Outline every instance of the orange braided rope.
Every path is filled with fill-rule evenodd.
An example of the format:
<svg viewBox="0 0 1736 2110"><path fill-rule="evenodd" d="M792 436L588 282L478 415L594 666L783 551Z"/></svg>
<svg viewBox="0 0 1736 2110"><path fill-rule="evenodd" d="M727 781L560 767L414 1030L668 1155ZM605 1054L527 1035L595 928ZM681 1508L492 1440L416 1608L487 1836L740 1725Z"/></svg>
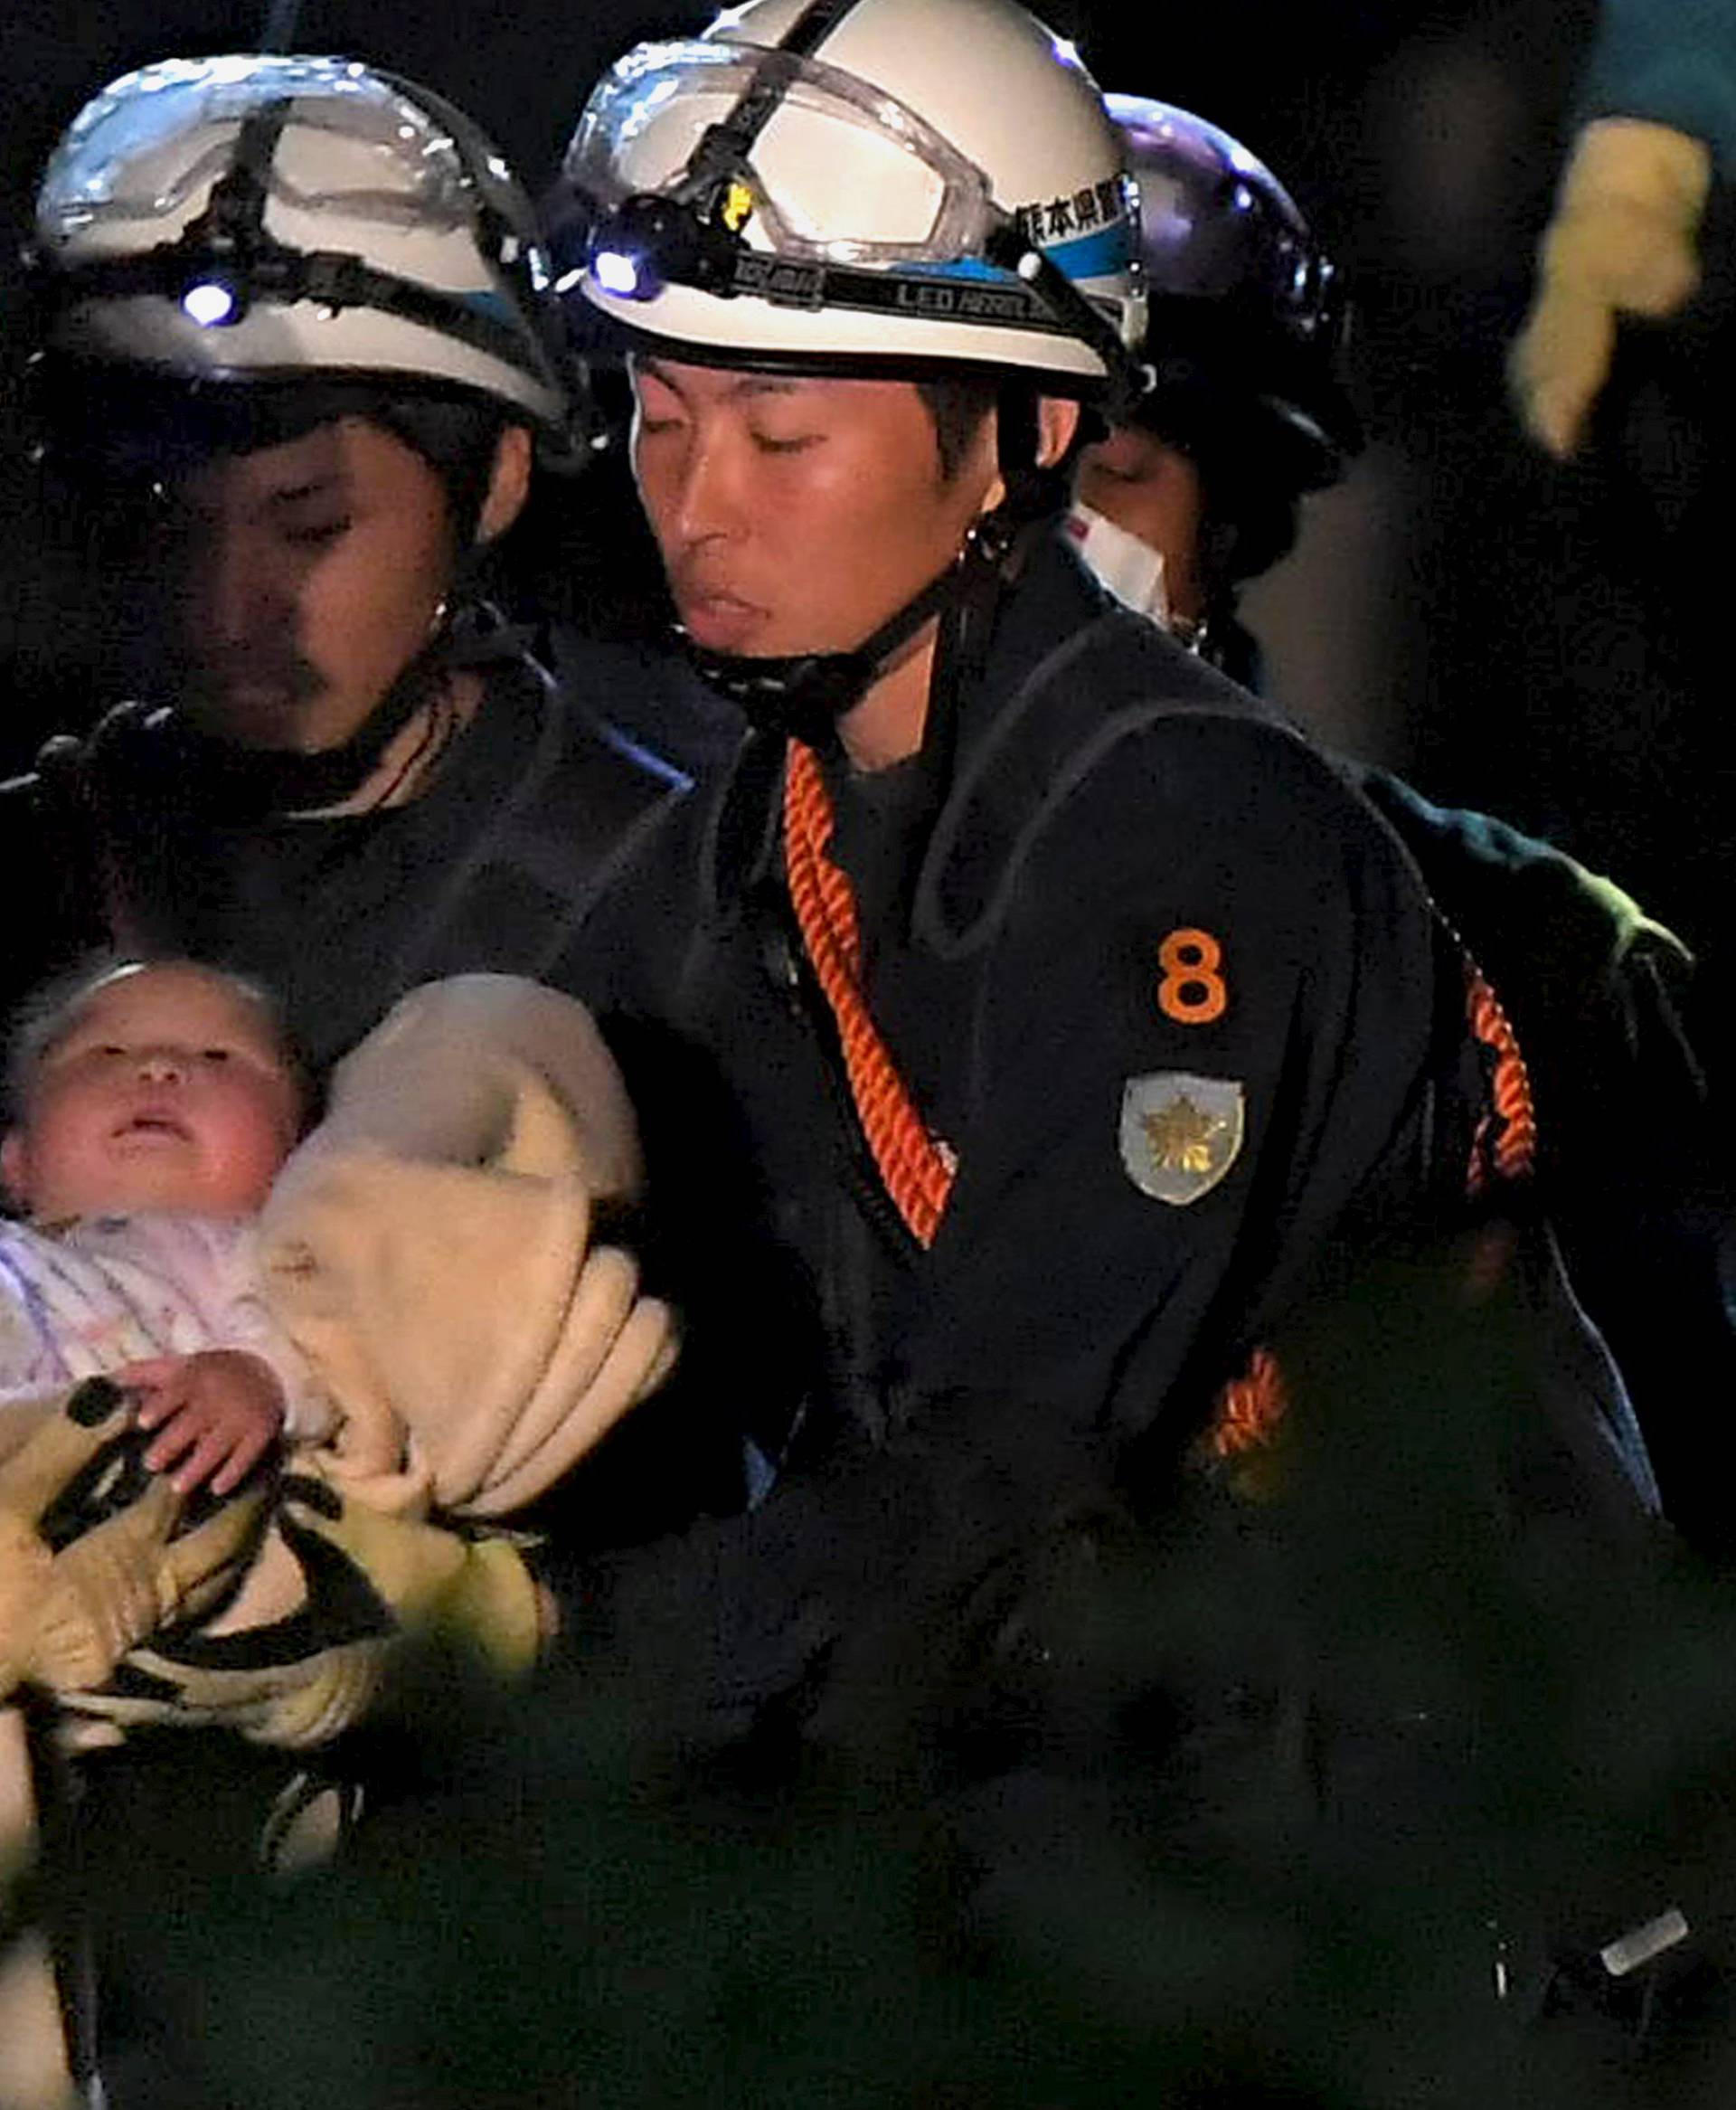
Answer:
<svg viewBox="0 0 1736 2110"><path fill-rule="evenodd" d="M1203 1441L1208 1456L1221 1461L1241 1456L1264 1445L1272 1436L1288 1406L1288 1397L1280 1367L1271 1350L1260 1347L1252 1352L1244 1373L1224 1385L1218 1396L1212 1420Z"/></svg>
<svg viewBox="0 0 1736 2110"><path fill-rule="evenodd" d="M1528 1070L1513 1027L1492 987L1467 955L1466 961L1467 1014L1473 1033L1481 1045L1493 1052L1495 1062L1492 1091L1493 1114L1479 1121L1467 1173L1467 1191L1473 1199L1482 1193L1487 1182L1490 1166L1488 1141L1494 1131L1493 1171L1499 1179L1511 1182L1528 1177L1534 1168L1537 1137L1533 1099Z"/></svg>
<svg viewBox="0 0 1736 2110"><path fill-rule="evenodd" d="M854 897L848 877L828 856L835 817L816 757L807 744L793 740L788 743L784 800L784 848L789 893L807 957L836 1023L849 1084L863 1131L886 1191L911 1234L925 1249L932 1244L956 1175L955 1157L926 1127L867 1008L861 985L861 938Z"/></svg>

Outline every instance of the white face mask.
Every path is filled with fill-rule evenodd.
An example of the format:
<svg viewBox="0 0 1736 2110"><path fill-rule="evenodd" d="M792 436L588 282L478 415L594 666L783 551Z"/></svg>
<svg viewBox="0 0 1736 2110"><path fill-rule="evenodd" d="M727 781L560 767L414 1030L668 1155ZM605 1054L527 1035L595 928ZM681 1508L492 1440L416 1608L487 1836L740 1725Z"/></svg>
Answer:
<svg viewBox="0 0 1736 2110"><path fill-rule="evenodd" d="M1080 501L1075 500L1064 522L1065 533L1100 582L1125 605L1166 629L1172 628L1165 580L1164 554Z"/></svg>

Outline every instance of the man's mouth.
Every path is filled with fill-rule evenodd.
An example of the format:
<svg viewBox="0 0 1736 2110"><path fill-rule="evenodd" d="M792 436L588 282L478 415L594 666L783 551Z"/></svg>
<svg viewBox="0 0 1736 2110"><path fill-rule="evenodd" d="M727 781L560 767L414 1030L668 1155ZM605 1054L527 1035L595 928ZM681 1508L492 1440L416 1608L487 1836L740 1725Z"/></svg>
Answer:
<svg viewBox="0 0 1736 2110"><path fill-rule="evenodd" d="M720 587L678 582L675 590L682 627L695 644L706 648L723 651L740 650L767 621L768 610Z"/></svg>
<svg viewBox="0 0 1736 2110"><path fill-rule="evenodd" d="M295 652L213 652L187 669L182 696L194 716L213 732L244 744L268 746L289 744L305 705L324 693L326 684L319 670Z"/></svg>

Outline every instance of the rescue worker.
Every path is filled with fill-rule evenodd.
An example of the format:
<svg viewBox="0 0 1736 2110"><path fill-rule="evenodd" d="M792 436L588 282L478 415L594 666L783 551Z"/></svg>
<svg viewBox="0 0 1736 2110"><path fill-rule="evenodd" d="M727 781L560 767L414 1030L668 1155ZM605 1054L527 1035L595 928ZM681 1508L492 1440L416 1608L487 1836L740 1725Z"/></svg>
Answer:
<svg viewBox="0 0 1736 2110"><path fill-rule="evenodd" d="M464 968L530 972L568 953L636 837L685 790L684 779L609 731L607 704L621 685L659 678L638 655L571 652L559 689L486 606L478 565L523 506L538 453L566 464L582 445L563 341L528 202L497 155L464 117L425 90L365 67L328 58L244 55L157 63L111 83L74 120L48 166L37 205L35 277L45 345L37 380L43 448L57 470L88 478L99 504L161 519L146 566L173 613L152 637L164 659L154 695L46 751L38 771L0 794L9 923L5 979L11 994L95 943L216 960L273 990L301 1052L322 1074L410 986ZM701 1351L682 1380L545 1498L536 1522L593 1545L651 1535L741 1500L741 1446ZM300 1628L308 1674L316 1682L344 1657L344 1587ZM660 1282L679 1272L654 1225L620 1225ZM259 1783L236 1767L236 1800L252 1824Z"/></svg>
<svg viewBox="0 0 1736 2110"><path fill-rule="evenodd" d="M682 776L611 734L604 718L619 686L658 678L632 653L570 651L563 692L496 621L480 594L479 563L522 508L538 453L568 463L583 441L530 207L497 155L460 113L410 83L335 59L242 56L161 62L112 82L76 118L49 165L38 203L36 274L45 346L37 383L44 448L55 469L94 485L96 504L161 519L145 566L172 613L152 634L162 660L147 703L115 712L0 797L10 918L5 976L12 993L94 942L216 960L255 978L279 997L298 1049L323 1073L411 985L464 967L533 972L571 949L636 837L685 790ZM533 1522L591 1546L669 1528L740 1499L740 1445L700 1353L685 1392L679 1382L545 1498ZM241 1679L154 1691L165 1724L253 1727L245 1686L342 1687L363 1603L382 1636L396 1626L403 1584L471 1566L467 1538L435 1521L319 1565L307 1613L228 1655ZM254 1830L283 1768L224 1753L184 1761L210 1765L212 1835ZM184 1754L175 1736L116 1753L88 1807L117 1827ZM103 1993L116 2041L143 2039L140 2072L110 2083L117 2102L151 2092L150 2018L127 2012L137 1958L104 1958ZM333 1758L337 1779L407 1793L387 1754ZM322 1744L353 1721L370 1697L354 1688L303 1737ZM621 1217L652 1274L676 1268L636 1216Z"/></svg>
<svg viewBox="0 0 1736 2110"><path fill-rule="evenodd" d="M720 1738L761 1785L805 1746L863 1739L923 1809L967 1805L961 1853L993 1889L1054 1840L1064 1860L1125 1784L1143 1851L1281 1840L1304 1857L1335 1821L1348 1867L1375 1841L1439 1840L1476 1733L1341 1658L1346 1637L1392 1632L1393 1605L1321 1601L1325 1568L1429 1575L1421 1655L1429 1692L1480 1693L1458 1613L1539 1525L1557 1552L1524 1574L1616 1574L1650 1535L1655 1497L1623 1397L1522 1197L1536 1140L1527 1078L1505 1015L1362 789L1277 714L1094 582L1061 533L1076 449L1099 416L1124 423L1146 381L1137 198L1109 113L1071 51L1007 0L749 0L694 40L631 52L592 93L564 163L571 204L590 222L581 297L628 346L636 476L693 659L752 729L735 760L652 844L605 935L696 1075L720 1079L760 1169L765 1214L820 1306L825 1366L759 1509L605 1570L587 1595L586 1652L651 1658L647 1682L684 1737ZM1224 1609L1205 1637L1180 1604L1118 1598L1093 1518L1115 1490L1188 1572L1181 1601ZM1328 1502L1241 1503L1342 1406L1363 1431L1326 1475ZM1138 1694L1113 1697L1045 1620L1058 1593L1139 1659ZM1441 1911L1443 1972L1489 1982L1488 1929L1516 1900L1459 1895ZM1497 1215L1475 1249L1504 1279L1502 1316L1467 1320L1481 1295L1433 1239L1481 1210ZM1392 1305L1337 1304L1344 1273L1421 1241L1426 1256ZM1271 1534L1296 1587L1268 1593L1250 1547ZM1647 1880L1596 1915L1659 1909ZM1482 1845L1455 1838L1448 1866L1483 1868ZM1452 1348L1394 1370L1420 1340Z"/></svg>
<svg viewBox="0 0 1736 2110"><path fill-rule="evenodd" d="M570 464L584 452L571 378L528 202L490 145L464 117L423 89L328 58L237 56L160 62L111 82L76 118L51 160L37 203L35 270L45 345L36 380L46 454L56 469L95 484L97 506L159 516L144 564L169 610L151 641L158 664L146 701L111 713L86 740L52 743L35 776L8 790L9 899L40 905L13 924L7 984L15 992L96 939L224 960L270 986L316 1065L348 1048L410 984L467 966L536 972L572 941L627 842L681 790L680 775L612 734L604 722L612 692L658 678L649 660L599 646L570 655L561 694L483 598L480 564L524 506L536 456Z"/></svg>
<svg viewBox="0 0 1736 2110"><path fill-rule="evenodd" d="M1504 995L1537 1098L1541 1183L1580 1291L1632 1385L1671 1516L1700 1544L1727 1556L1736 1543L1715 1471L1729 1439L1722 1406L1736 1366L1717 1265L1725 1199L1714 1173L1703 1088L1681 1015L1693 964L1684 946L1618 888L1556 850L1486 816L1436 807L1387 771L1362 768L1360 784L1400 835L1448 919ZM1148 98L1109 97L1140 185L1154 385L1131 419L1084 450L1068 531L1102 582L1207 659L1251 686L1260 686L1260 648L1238 619L1241 587L1281 560L1295 542L1306 494L1337 482L1362 439L1340 379L1344 313L1333 265L1284 186L1241 143L1193 113ZM1631 1108L1646 1106L1651 1145L1636 1156L1609 1147Z"/></svg>
<svg viewBox="0 0 1736 2110"><path fill-rule="evenodd" d="M636 473L695 660L758 730L704 819L694 872L661 857L678 955L664 992L738 1091L780 1225L822 1290L836 1399L876 1426L915 1393L998 1383L1089 1424L1137 1425L1241 1367L1319 1247L1371 1202L1434 1213L1462 1194L1468 1139L1514 1133L1518 1105L1485 1123L1458 953L1386 828L1345 780L1274 716L1154 629L1108 605L1054 534L1087 402L1135 397L1145 317L1133 191L1102 99L1074 59L1004 0L759 0L691 44L641 47L605 78L578 125L565 174L594 219L583 295L633 346Z"/></svg>
<svg viewBox="0 0 1736 2110"><path fill-rule="evenodd" d="M270 989L303 1055L321 1075L412 985L467 969L541 974L560 956L593 998L608 994L576 960L588 919L637 837L686 788L683 773L611 728L611 705L625 691L678 692L687 678L671 656L596 643L570 645L558 685L487 602L481 565L523 506L537 459L570 469L585 451L580 402L533 213L507 167L467 118L422 88L339 59L244 55L154 64L108 85L74 120L49 163L38 197L35 272L45 348L39 379L43 445L58 468L95 483L95 504L161 520L141 562L165 610L149 641L163 661L146 701L115 710L84 741L51 743L38 771L0 798L12 921L5 974L13 994L97 943L221 962ZM590 1464L575 1535L626 1536L739 1498L738 1449L715 1405L702 1344L665 1400ZM668 1287L693 1276L675 1225L653 1208L636 1236L649 1272Z"/></svg>
<svg viewBox="0 0 1736 2110"><path fill-rule="evenodd" d="M1278 179L1241 143L1194 114L1153 99L1110 94L1106 104L1125 138L1141 196L1140 242L1150 309L1146 345L1153 384L1127 421L1083 449L1068 531L1096 573L1125 603L1150 616L1245 686L1260 686L1258 648L1236 618L1239 588L1281 561L1295 544L1304 496L1336 483L1362 444L1362 429L1337 373L1346 313L1335 269Z"/></svg>

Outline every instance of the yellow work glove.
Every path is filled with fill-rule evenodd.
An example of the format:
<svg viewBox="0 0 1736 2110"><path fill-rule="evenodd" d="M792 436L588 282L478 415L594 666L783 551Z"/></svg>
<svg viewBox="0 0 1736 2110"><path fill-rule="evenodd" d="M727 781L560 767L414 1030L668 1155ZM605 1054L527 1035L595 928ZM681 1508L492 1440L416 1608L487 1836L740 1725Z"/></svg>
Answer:
<svg viewBox="0 0 1736 2110"><path fill-rule="evenodd" d="M40 1426L0 1467L0 1698L24 1681L65 1692L102 1683L124 1654L157 1630L214 1602L256 1539L264 1497L259 1490L239 1490L212 1508L208 1499L178 1495L165 1476L146 1473L139 1461L147 1438L135 1429L128 1396L110 1380L97 1377L77 1385L56 1402Z"/></svg>
<svg viewBox="0 0 1736 2110"><path fill-rule="evenodd" d="M519 1675L532 1667L552 1619L517 1545L507 1538L467 1538L433 1524L377 1511L346 1496L335 1480L310 1471L285 1478L271 1533L298 1567L297 1602L279 1617L220 1632L179 1632L130 1652L103 1691L74 1699L78 1711L125 1727L144 1724L227 1727L259 1743L300 1748L326 1743L363 1717L374 1699L394 1648L415 1637L459 1648L497 1677Z"/></svg>
<svg viewBox="0 0 1736 2110"><path fill-rule="evenodd" d="M1583 436L1588 415L1609 374L1618 317L1662 319L1680 311L1699 284L1698 235L1711 180L1711 156L1703 142L1662 125L1629 118L1606 118L1580 131L1562 178L1553 217L1542 242L1538 283L1530 314L1509 358L1510 377L1520 412L1530 432L1558 459L1571 456Z"/></svg>
<svg viewBox="0 0 1736 2110"><path fill-rule="evenodd" d="M386 1512L348 1497L338 1475L309 1472L285 1480L283 1525L287 1535L303 1534L348 1562L355 1583L373 1592L392 1631L461 1647L503 1679L523 1675L533 1666L552 1620L514 1536L467 1537L437 1524Z"/></svg>

